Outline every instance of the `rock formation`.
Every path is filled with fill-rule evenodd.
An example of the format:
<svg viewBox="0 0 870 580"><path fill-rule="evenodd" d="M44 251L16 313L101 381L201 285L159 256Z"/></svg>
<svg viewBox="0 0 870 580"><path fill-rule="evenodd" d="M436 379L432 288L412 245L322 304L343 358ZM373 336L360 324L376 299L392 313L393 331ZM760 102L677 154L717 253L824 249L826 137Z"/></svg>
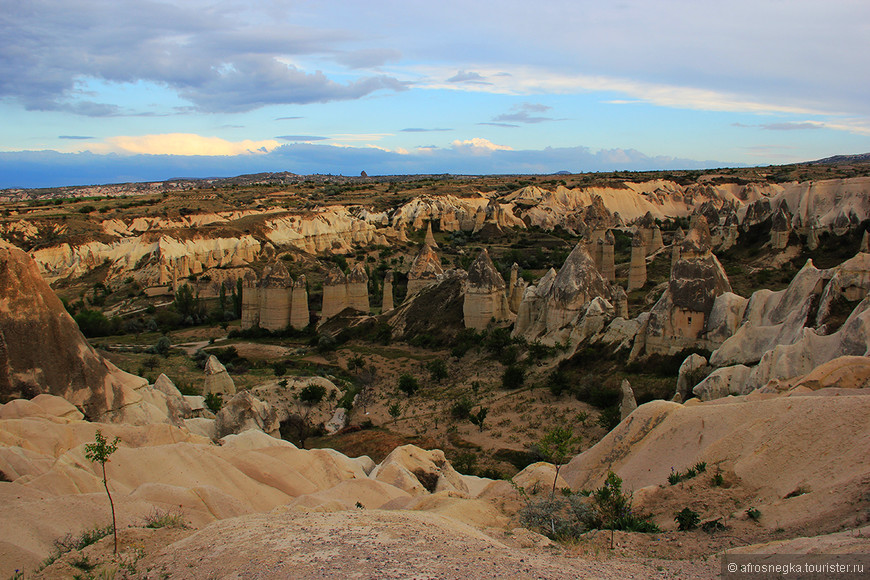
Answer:
<svg viewBox="0 0 870 580"><path fill-rule="evenodd" d="M347 307L363 313L368 314L370 310L368 291L368 275L362 262L357 262L352 268L347 277Z"/></svg>
<svg viewBox="0 0 870 580"><path fill-rule="evenodd" d="M424 241L424 245L427 245L436 250L438 247L433 234L431 222L427 223L427 229Z"/></svg>
<svg viewBox="0 0 870 580"><path fill-rule="evenodd" d="M791 230L791 215L785 202L782 202L772 217L770 233L770 240L771 248L775 250L782 250L786 248Z"/></svg>
<svg viewBox="0 0 870 580"><path fill-rule="evenodd" d="M424 244L414 259L408 272L408 278L407 295L410 296L417 293L423 288L433 284L444 271L440 259L437 254L431 246Z"/></svg>
<svg viewBox="0 0 870 580"><path fill-rule="evenodd" d="M464 319L466 328L483 329L492 321L497 322L510 320L512 316L505 293L506 286L504 280L493 264L486 249L484 248L469 268L466 282L463 306Z"/></svg>
<svg viewBox="0 0 870 580"><path fill-rule="evenodd" d="M528 284L525 280L519 277L519 268L518 264L514 263L511 269L510 281L507 290L508 305L511 312L515 314L519 311L519 307Z"/></svg>
<svg viewBox="0 0 870 580"><path fill-rule="evenodd" d="M621 384L620 388L621 392L620 413L620 421L625 420L638 406L632 389L629 381L624 379Z"/></svg>
<svg viewBox="0 0 870 580"><path fill-rule="evenodd" d="M388 271L385 275L383 287L383 300L381 313L385 313L394 310L393 285L393 281L394 275L392 271Z"/></svg>
<svg viewBox="0 0 870 580"><path fill-rule="evenodd" d="M578 321L585 313L591 303L597 298L609 301L612 297L612 289L595 267L594 261L587 250L587 244L581 242L576 245L557 274L552 268L535 286L530 286L526 291L518 311L516 324L513 333L515 337L521 335L530 340L539 338L550 343L567 338L567 334L562 337L559 331ZM612 309L608 302L605 308Z"/></svg>
<svg viewBox="0 0 870 580"><path fill-rule="evenodd" d="M130 414L142 409L142 397L138 390L147 387L147 381L122 371L98 354L87 342L61 302L40 275L33 260L25 253L13 248L0 248L0 400L7 401L14 398L31 398L42 393L61 396L81 409L87 417L94 419L116 417L123 411ZM142 416L157 415L153 408Z"/></svg>
<svg viewBox="0 0 870 580"><path fill-rule="evenodd" d="M242 296L242 312L241 329L257 327L273 331L281 331L291 326L297 329L302 329L308 325L308 301L305 277L301 276L298 283L294 283L286 267L279 260L264 268L262 280L258 283L252 273L243 277Z"/></svg>
<svg viewBox="0 0 870 580"><path fill-rule="evenodd" d="M643 287L646 283L647 278L646 269L646 258L647 252L641 235L635 234L632 240L631 248L631 254L627 287L629 292Z"/></svg>
<svg viewBox="0 0 870 580"><path fill-rule="evenodd" d="M675 231L673 236L671 245L672 249L671 262L671 267L673 267L680 258L680 246L685 238L685 234L679 226Z"/></svg>
<svg viewBox="0 0 870 580"><path fill-rule="evenodd" d="M228 435L241 433L252 429L259 430L275 438L280 438L278 421L276 411L267 404L257 399L248 391L242 391L225 402L216 416L216 427L218 439Z"/></svg>
<svg viewBox="0 0 870 580"><path fill-rule="evenodd" d="M258 295L260 304L259 313L259 326L264 329L271 330L284 330L288 326L290 319L293 281L283 263L279 261L274 263L264 271L264 275L259 285L259 291Z"/></svg>
<svg viewBox="0 0 870 580"><path fill-rule="evenodd" d="M310 324L310 316L308 300L307 281L305 275L300 275L294 283L292 288L291 301L290 326L298 330L305 328Z"/></svg>
<svg viewBox="0 0 870 580"><path fill-rule="evenodd" d="M208 359L204 370L205 378L202 394L211 394L232 395L236 393L236 388L224 365L212 354Z"/></svg>
<svg viewBox="0 0 870 580"><path fill-rule="evenodd" d="M615 280L615 259L614 255L615 239L611 231L607 229L597 240L595 244L593 257L595 262L596 267L605 279L612 284Z"/></svg>
<svg viewBox="0 0 870 580"><path fill-rule="evenodd" d="M331 268L326 275L323 284L322 320L326 320L336 315L348 307L347 286L347 279L346 275L336 268Z"/></svg>
<svg viewBox="0 0 870 580"><path fill-rule="evenodd" d="M672 267L668 288L650 312L645 333L645 347L647 352L663 352L695 346L711 346L705 341L708 319L718 296L732 290L722 266L711 251L712 239L704 216L696 216L693 226L680 248L681 259Z"/></svg>

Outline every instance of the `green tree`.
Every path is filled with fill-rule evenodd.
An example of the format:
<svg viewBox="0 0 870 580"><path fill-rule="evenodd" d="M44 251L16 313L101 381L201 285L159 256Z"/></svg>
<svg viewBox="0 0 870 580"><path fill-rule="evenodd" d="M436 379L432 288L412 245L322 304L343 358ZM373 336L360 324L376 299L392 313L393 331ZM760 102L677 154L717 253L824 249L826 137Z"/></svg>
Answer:
<svg viewBox="0 0 870 580"><path fill-rule="evenodd" d="M471 423L479 427L481 433L484 429L484 422L486 417L488 413L488 408L481 406L477 413L472 413L468 416Z"/></svg>
<svg viewBox="0 0 870 580"><path fill-rule="evenodd" d="M401 414L401 408L397 402L389 406L388 411L390 415L394 420L398 419Z"/></svg>
<svg viewBox="0 0 870 580"><path fill-rule="evenodd" d="M523 386L525 379L525 371L520 365L510 365L504 370L502 377L502 385L504 389L511 390L519 388Z"/></svg>
<svg viewBox="0 0 870 580"><path fill-rule="evenodd" d="M402 392L406 393L409 397L413 395L419 388L419 384L416 378L409 374L405 373L399 377L398 387Z"/></svg>
<svg viewBox="0 0 870 580"><path fill-rule="evenodd" d="M426 365L432 380L439 383L448 377L448 371L446 363L443 359L436 359L429 361Z"/></svg>
<svg viewBox="0 0 870 580"><path fill-rule="evenodd" d="M109 457L117 450L117 445L120 440L117 436L110 444L103 435L99 429L95 434L95 442L90 444L85 444L85 457L92 462L98 462L101 464L104 486L109 499L112 513L114 541L114 553L117 553L117 534L115 510L113 500L107 484L107 478L105 464L109 461Z"/></svg>
<svg viewBox="0 0 870 580"><path fill-rule="evenodd" d="M202 320L204 313L204 307L200 300L198 291L194 291L189 284L184 284L176 291L174 303L175 309L185 322L189 324L197 323Z"/></svg>
<svg viewBox="0 0 870 580"><path fill-rule="evenodd" d="M551 495L555 495L556 486L559 473L561 466L575 453L581 441L581 437L575 437L570 429L563 427L556 427L548 432L536 445L538 453L547 461L553 464L556 468Z"/></svg>

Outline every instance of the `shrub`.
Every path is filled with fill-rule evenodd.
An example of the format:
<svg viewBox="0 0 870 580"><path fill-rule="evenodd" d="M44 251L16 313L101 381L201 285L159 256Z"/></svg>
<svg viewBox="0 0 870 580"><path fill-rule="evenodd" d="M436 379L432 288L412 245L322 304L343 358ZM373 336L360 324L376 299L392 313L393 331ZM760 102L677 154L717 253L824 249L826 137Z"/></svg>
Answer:
<svg viewBox="0 0 870 580"><path fill-rule="evenodd" d="M504 389L511 390L521 388L525 381L525 371L520 365L511 365L506 368L502 375L502 385Z"/></svg>
<svg viewBox="0 0 870 580"><path fill-rule="evenodd" d="M272 368L275 375L276 376L280 377L286 374L287 368L285 363L279 361L272 364Z"/></svg>
<svg viewBox="0 0 870 580"><path fill-rule="evenodd" d="M397 402L389 406L388 411L390 415L394 420L398 419L401 414L401 408Z"/></svg>
<svg viewBox="0 0 870 580"><path fill-rule="evenodd" d="M223 403L223 395L220 393L207 393L204 398L206 406L215 414L219 412L222 407Z"/></svg>
<svg viewBox="0 0 870 580"><path fill-rule="evenodd" d="M154 508L151 513L145 516L144 521L146 528L156 529L163 528L188 528L181 512L162 510Z"/></svg>
<svg viewBox="0 0 870 580"><path fill-rule="evenodd" d="M479 427L481 433L484 429L484 424L486 417L488 413L488 408L481 406L477 413L472 413L468 416L471 423Z"/></svg>
<svg viewBox="0 0 870 580"><path fill-rule="evenodd" d="M749 507L745 512L748 517L757 523L759 521L762 514L759 510L753 507Z"/></svg>
<svg viewBox="0 0 870 580"><path fill-rule="evenodd" d="M597 423L608 432L614 429L621 421L621 414L618 406L614 405L603 410L599 415Z"/></svg>
<svg viewBox="0 0 870 580"><path fill-rule="evenodd" d="M443 359L436 359L429 361L426 365L432 380L439 383L448 377L448 371L446 363Z"/></svg>
<svg viewBox="0 0 870 580"><path fill-rule="evenodd" d="M469 418L474 404L468 397L464 396L456 401L451 407L451 416L458 420L464 420Z"/></svg>
<svg viewBox="0 0 870 580"><path fill-rule="evenodd" d="M677 512L674 519L678 525L678 529L681 531L688 531L697 528L700 521L699 514L688 507L686 507L679 512Z"/></svg>
<svg viewBox="0 0 870 580"><path fill-rule="evenodd" d="M304 387L300 392L298 396L299 400L303 403L310 406L321 402L325 396L326 392L326 388L322 385L311 383Z"/></svg>
<svg viewBox="0 0 870 580"><path fill-rule="evenodd" d="M416 378L409 374L405 373L399 377L398 386L399 390L405 393L410 397L419 389L419 384Z"/></svg>

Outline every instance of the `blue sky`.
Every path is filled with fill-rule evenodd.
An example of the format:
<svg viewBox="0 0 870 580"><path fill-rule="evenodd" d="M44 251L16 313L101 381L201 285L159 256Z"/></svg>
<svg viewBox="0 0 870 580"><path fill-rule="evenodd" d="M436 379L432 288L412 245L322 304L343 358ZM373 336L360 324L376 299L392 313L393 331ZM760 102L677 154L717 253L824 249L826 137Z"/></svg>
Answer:
<svg viewBox="0 0 870 580"><path fill-rule="evenodd" d="M224 175L263 171L347 174L423 173L535 173L778 164L870 151L870 77L865 59L870 52L870 4L864 0L655 0L518 2L375 0L164 2L149 0L0 0L0 188Z"/></svg>

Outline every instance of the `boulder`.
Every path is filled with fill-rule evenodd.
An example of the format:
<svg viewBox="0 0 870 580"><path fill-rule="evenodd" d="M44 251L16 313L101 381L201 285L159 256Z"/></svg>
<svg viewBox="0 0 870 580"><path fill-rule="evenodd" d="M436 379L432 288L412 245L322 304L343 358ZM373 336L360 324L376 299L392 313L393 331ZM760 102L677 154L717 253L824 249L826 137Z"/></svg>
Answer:
<svg viewBox="0 0 870 580"><path fill-rule="evenodd" d="M699 354L693 353L684 360L679 369L676 390L673 401L682 402L689 399L695 385L700 381L702 377L708 375L710 370L707 359Z"/></svg>
<svg viewBox="0 0 870 580"><path fill-rule="evenodd" d="M224 403L216 417L216 428L218 438L252 429L258 429L271 436L279 438L279 424L276 411L267 404L257 399L247 391L242 391Z"/></svg>
<svg viewBox="0 0 870 580"><path fill-rule="evenodd" d="M346 409L340 406L334 413L331 419L325 423L324 429L327 435L332 435L344 428L347 423Z"/></svg>
<svg viewBox="0 0 870 580"><path fill-rule="evenodd" d="M707 401L733 395L747 394L754 389L748 385L748 380L751 373L751 368L744 365L735 365L716 369L692 388L692 393L703 401Z"/></svg>
<svg viewBox="0 0 870 580"><path fill-rule="evenodd" d="M214 355L210 355L205 366L205 380L203 390L203 394L213 394L232 395L236 393L236 389L233 381L223 364Z"/></svg>
<svg viewBox="0 0 870 580"><path fill-rule="evenodd" d="M442 451L436 450L427 451L413 445L404 445L393 450L369 475L373 479L387 483L414 495L450 491L468 495L468 489L461 475L453 469Z"/></svg>

